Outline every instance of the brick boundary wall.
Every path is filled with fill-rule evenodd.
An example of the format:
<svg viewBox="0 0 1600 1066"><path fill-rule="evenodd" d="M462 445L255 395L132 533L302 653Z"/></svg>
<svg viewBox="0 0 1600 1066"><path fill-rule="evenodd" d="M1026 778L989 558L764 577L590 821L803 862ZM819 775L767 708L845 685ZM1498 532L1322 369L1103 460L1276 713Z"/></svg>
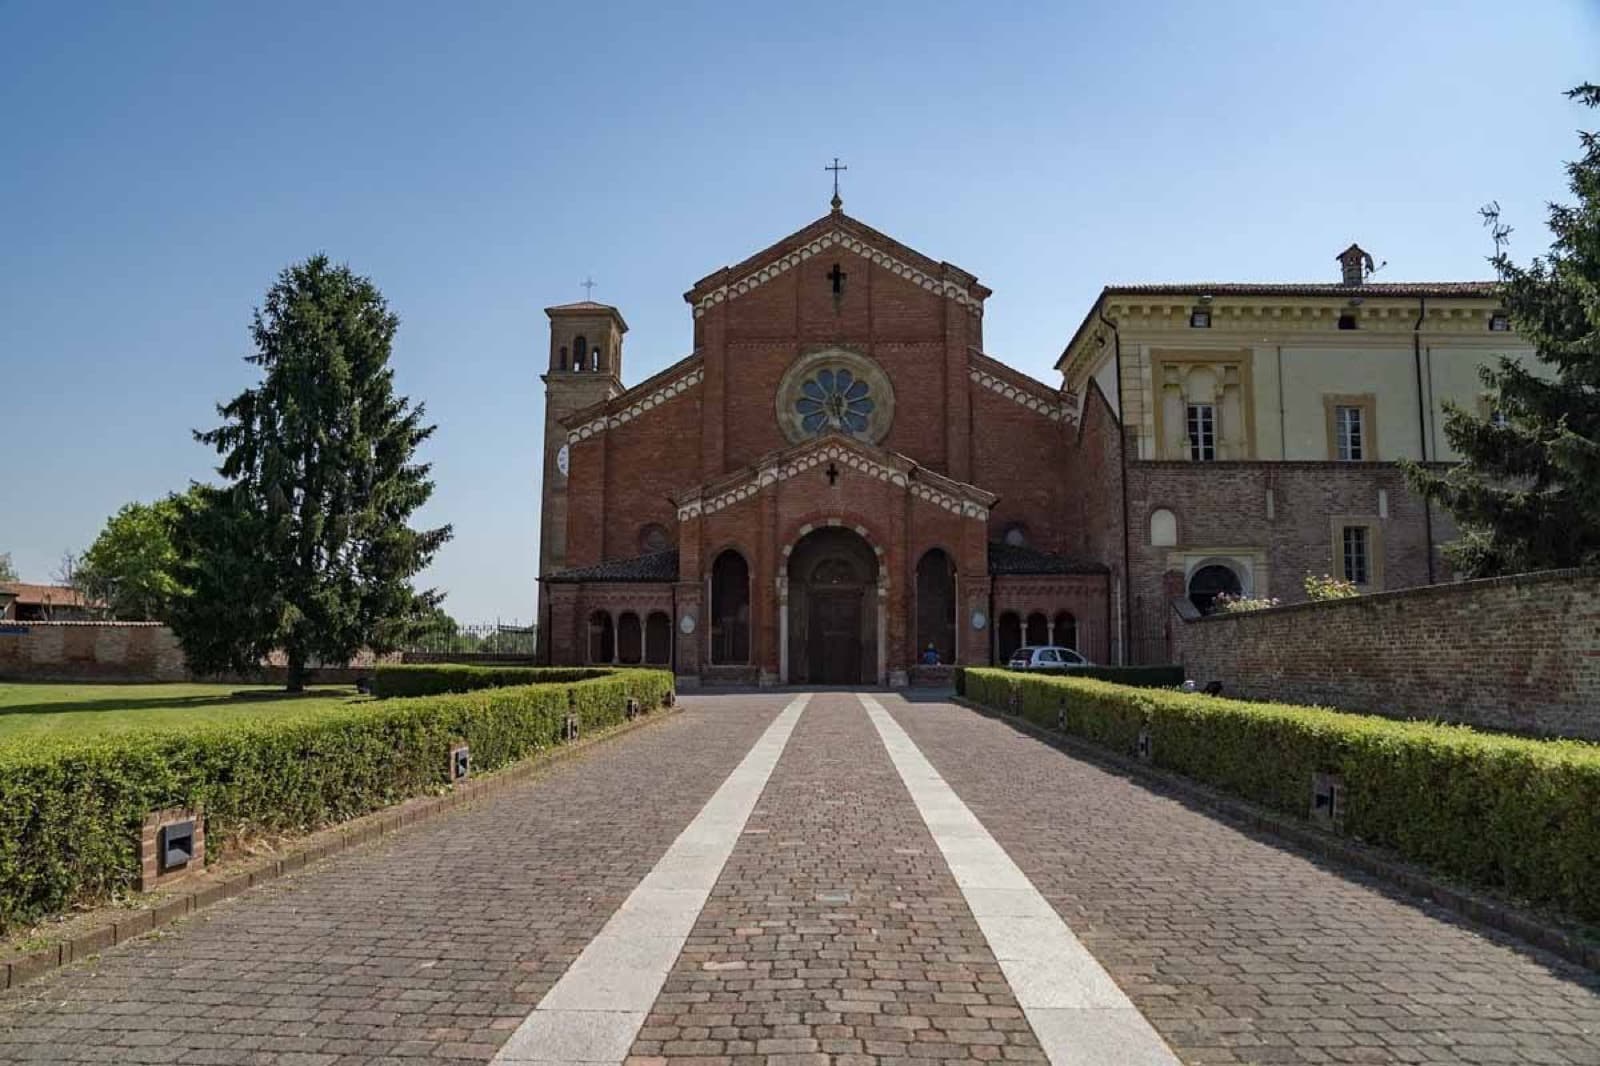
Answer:
<svg viewBox="0 0 1600 1066"><path fill-rule="evenodd" d="M1600 739L1600 567L1531 573L1378 593L1340 601L1302 604L1173 623L1176 649L1188 677L1200 683L1221 681L1227 695L1326 706L1402 718L1435 719L1515 732Z"/></svg>
<svg viewBox="0 0 1600 1066"><path fill-rule="evenodd" d="M408 664L472 664L514 666L537 666L534 653L450 652L408 651L400 653L401 662Z"/></svg>
<svg viewBox="0 0 1600 1066"><path fill-rule="evenodd" d="M156 622L85 621L76 622L0 621L0 681L85 681L147 683L197 681L284 684L288 673L282 663L267 663L258 674L201 676L190 673L176 637L166 625ZM358 678L370 676L371 666L359 663L348 667L312 667L308 672L308 684L353 684Z"/></svg>
<svg viewBox="0 0 1600 1066"><path fill-rule="evenodd" d="M22 681L185 681L190 677L182 651L169 627L153 622L25 622L0 622L0 678Z"/></svg>

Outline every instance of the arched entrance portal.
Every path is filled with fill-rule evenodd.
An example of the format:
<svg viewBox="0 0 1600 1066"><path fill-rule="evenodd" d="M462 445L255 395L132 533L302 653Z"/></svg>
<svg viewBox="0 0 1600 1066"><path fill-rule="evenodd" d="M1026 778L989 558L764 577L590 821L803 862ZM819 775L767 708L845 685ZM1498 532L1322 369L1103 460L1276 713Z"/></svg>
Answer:
<svg viewBox="0 0 1600 1066"><path fill-rule="evenodd" d="M873 549L862 536L845 527L827 527L810 532L798 542L789 558L787 607L788 679L793 684L874 684L879 676L878 561Z"/></svg>

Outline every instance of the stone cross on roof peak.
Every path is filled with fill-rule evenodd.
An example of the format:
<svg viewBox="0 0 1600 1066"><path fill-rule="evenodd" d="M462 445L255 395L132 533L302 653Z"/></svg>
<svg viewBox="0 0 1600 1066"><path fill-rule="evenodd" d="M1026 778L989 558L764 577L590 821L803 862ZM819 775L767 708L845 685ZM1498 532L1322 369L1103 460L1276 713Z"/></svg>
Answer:
<svg viewBox="0 0 1600 1066"><path fill-rule="evenodd" d="M834 157L831 165L825 166L825 170L833 172L833 195L831 201L831 207L834 212L842 212L842 201L839 190L839 171L848 170L848 166L840 164L838 157Z"/></svg>

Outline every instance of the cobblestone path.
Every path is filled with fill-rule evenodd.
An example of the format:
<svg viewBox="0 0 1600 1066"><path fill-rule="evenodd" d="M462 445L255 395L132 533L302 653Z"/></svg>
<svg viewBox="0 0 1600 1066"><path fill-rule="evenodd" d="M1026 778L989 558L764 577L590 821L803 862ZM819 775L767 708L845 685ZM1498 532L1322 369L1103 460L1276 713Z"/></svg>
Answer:
<svg viewBox="0 0 1600 1066"><path fill-rule="evenodd" d="M445 1060L485 1063L600 928L788 701L786 696L758 696L705 704L579 754L529 784L322 864L206 911L160 935L109 950L92 966L79 965L0 996L0 1061L312 1065Z"/></svg>
<svg viewBox="0 0 1600 1066"><path fill-rule="evenodd" d="M1388 893L1379 884L1260 839L983 716L950 704L881 696L880 701L1183 1059L1195 1063L1600 1063L1600 977L1514 941L1463 926L1441 911Z"/></svg>
<svg viewBox="0 0 1600 1066"><path fill-rule="evenodd" d="M152 1062L325 1066L493 1059L639 884L683 848L692 863L702 810L791 702L792 693L688 696L682 715L580 753L520 787L251 892L175 926L0 996L0 1062ZM1415 1062L1600 1064L1600 977L1479 931L1340 868L1330 868L948 702L875 697L938 774L917 782L920 797L948 786L1008 855L1185 1063ZM948 828L935 840L901 774L862 703L850 693L817 693L801 713L747 818L679 953L632 1044L629 1066L709 1066L1046 1061L969 903L974 882L953 876ZM1148 1058L1058 1056L1058 1063L1145 1062Z"/></svg>
<svg viewBox="0 0 1600 1066"><path fill-rule="evenodd" d="M939 1063L989 1058L1044 1062L998 966L856 696L831 692L814 696L635 1046L629 1066L708 1066L746 1062L809 1064Z"/></svg>

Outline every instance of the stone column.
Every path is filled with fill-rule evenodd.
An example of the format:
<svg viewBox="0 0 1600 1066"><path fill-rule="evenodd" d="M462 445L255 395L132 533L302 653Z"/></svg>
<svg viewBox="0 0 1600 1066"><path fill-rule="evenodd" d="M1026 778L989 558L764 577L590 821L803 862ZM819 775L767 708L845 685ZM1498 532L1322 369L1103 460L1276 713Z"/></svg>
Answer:
<svg viewBox="0 0 1600 1066"><path fill-rule="evenodd" d="M790 680L789 653L789 592L787 574L781 572L776 579L776 597L778 616L778 684L787 685Z"/></svg>
<svg viewBox="0 0 1600 1066"><path fill-rule="evenodd" d="M889 591L881 575L876 590L877 602L876 633L877 639L877 680L879 684L889 685L893 683L890 677L887 661L888 647L888 638L887 617L889 602ZM905 685L903 678L899 684Z"/></svg>
<svg viewBox="0 0 1600 1066"><path fill-rule="evenodd" d="M1185 401L1179 367L1164 367L1161 393L1163 436L1157 458L1162 459L1188 458L1188 451L1186 445L1187 430Z"/></svg>
<svg viewBox="0 0 1600 1066"><path fill-rule="evenodd" d="M1247 459L1247 439L1239 368L1228 367L1223 371L1219 413L1221 445L1218 455L1223 459Z"/></svg>

